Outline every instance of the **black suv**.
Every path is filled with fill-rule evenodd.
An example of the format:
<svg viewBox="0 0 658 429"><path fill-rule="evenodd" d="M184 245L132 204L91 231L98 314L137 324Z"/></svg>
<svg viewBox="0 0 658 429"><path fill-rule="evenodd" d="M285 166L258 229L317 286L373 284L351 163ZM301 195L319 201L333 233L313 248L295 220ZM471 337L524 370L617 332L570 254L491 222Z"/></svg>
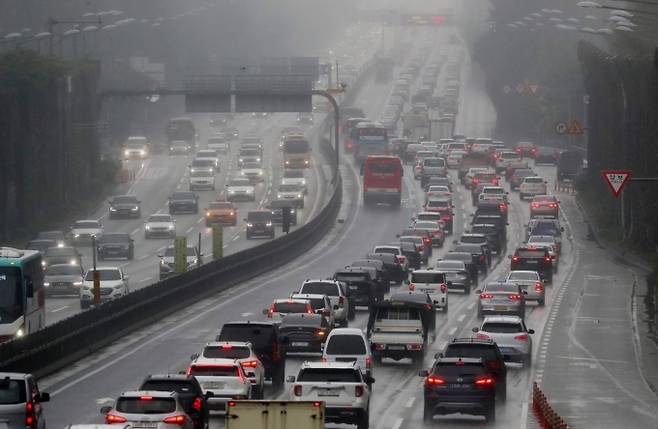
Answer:
<svg viewBox="0 0 658 429"><path fill-rule="evenodd" d="M178 393L179 400L186 413L190 416L194 424L194 429L204 429L208 427L209 417L209 411L205 396L198 381L195 376L184 374L158 374L156 375L147 375L138 390L145 391L172 391Z"/></svg>
<svg viewBox="0 0 658 429"><path fill-rule="evenodd" d="M424 390L424 412L423 417L425 423L431 423L435 414L450 414L458 412L464 414L483 415L487 422L495 422L495 407L496 385L495 377L481 358L455 357L437 359L430 371L425 370L418 372L420 376L425 377Z"/></svg>
<svg viewBox="0 0 658 429"><path fill-rule="evenodd" d="M273 215L271 211L267 210L257 210L248 212L247 217L243 220L247 223L246 228L246 239L250 239L255 236L265 236L271 238L275 238L275 231L273 221Z"/></svg>
<svg viewBox="0 0 658 429"><path fill-rule="evenodd" d="M109 201L109 218L112 219L122 217L131 218L129 217L141 218L141 206L140 208L141 201L138 200L136 196L130 195L113 196L113 199Z"/></svg>
<svg viewBox="0 0 658 429"><path fill-rule="evenodd" d="M352 305L356 306L364 306L368 307L384 299L385 291L373 276L373 274L368 267L347 267L335 273L333 279L342 282L346 284L346 293Z"/></svg>
<svg viewBox="0 0 658 429"><path fill-rule="evenodd" d="M541 278L550 283L552 283L553 271L553 264L551 256L546 248L539 248L527 246L517 248L513 255L510 256L511 260L511 270L528 270L537 271L541 277Z"/></svg>
<svg viewBox="0 0 658 429"><path fill-rule="evenodd" d="M245 341L251 343L255 354L259 357L263 364L265 369L265 377L271 379L273 387L276 389L283 388L285 379L285 353L284 340L281 335L277 324L272 322L239 321L224 324L220 332L216 337L216 341Z"/></svg>
<svg viewBox="0 0 658 429"><path fill-rule="evenodd" d="M499 256L503 254L506 246L506 243L502 240L496 225L492 224L475 224L471 226L469 233L474 234L482 234L486 236L489 241L492 251L496 252Z"/></svg>
<svg viewBox="0 0 658 429"><path fill-rule="evenodd" d="M496 398L501 401L506 401L506 381L507 369L504 362L504 357L494 340L488 339L460 338L454 338L446 347L445 351L436 355L437 359L446 357L453 358L481 358L484 362L489 371L493 374L496 390Z"/></svg>
<svg viewBox="0 0 658 429"><path fill-rule="evenodd" d="M482 224L491 224L495 225L498 232L500 241L504 243L506 242L507 234L506 228L508 224L505 220L502 215L498 214L477 214L479 215L474 215L472 220L471 225Z"/></svg>
<svg viewBox="0 0 658 429"><path fill-rule="evenodd" d="M133 240L128 233L105 233L96 241L97 249L97 256L99 260L110 258L125 258L131 261L134 257L134 244Z"/></svg>
<svg viewBox="0 0 658 429"><path fill-rule="evenodd" d="M193 192L189 192L184 191L180 192L175 192L169 197L168 202L169 213L173 215L174 214L185 213L197 214L199 208L198 201L199 197Z"/></svg>
<svg viewBox="0 0 658 429"><path fill-rule="evenodd" d="M488 256L486 245L482 244L468 243L463 243L459 242L454 245L452 250L458 252L467 252L471 254L473 263L477 265L478 268L483 275L486 275L488 271L490 259L489 254Z"/></svg>

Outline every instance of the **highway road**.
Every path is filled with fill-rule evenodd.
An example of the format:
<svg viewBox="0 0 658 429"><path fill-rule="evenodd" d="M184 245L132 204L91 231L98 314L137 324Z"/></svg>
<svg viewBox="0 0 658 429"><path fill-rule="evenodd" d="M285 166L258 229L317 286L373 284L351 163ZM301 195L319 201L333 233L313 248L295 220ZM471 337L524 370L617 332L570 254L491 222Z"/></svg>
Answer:
<svg viewBox="0 0 658 429"><path fill-rule="evenodd" d="M497 421L486 425L481 419L459 416L437 417L432 427L479 427L522 428L535 426L528 410L532 380L538 380L578 427L617 428L621 427L646 428L657 427L657 402L642 380L633 339L630 296L633 277L588 240L584 223L572 196L559 194L562 202L562 221L566 231L559 271L548 288L545 307L529 305L526 311L526 324L534 329L533 368L509 367L507 402L497 404ZM140 330L65 370L40 381L42 390L50 391L53 400L46 405L48 424L57 428L73 422L100 422L98 408L111 402L121 392L135 387L146 373L178 372L188 366L189 356L211 339L222 324L234 320L263 318L260 312L276 298L285 297L306 278L325 278L339 268L365 255L373 245L395 241L395 234L406 226L423 201L423 193L407 166L402 208L394 209L385 206L363 207L359 176L349 159L343 158L341 170L345 183L345 203L339 216L344 220L310 251L295 262L202 301L151 326ZM386 361L374 368L375 385L371 405L371 427L379 429L426 428L422 421L422 379L417 376L417 369L403 361L397 363ZM495 126L495 114L484 92L480 73L467 57L463 67L461 99L456 131L471 136L491 136ZM470 335L470 329L476 325L476 294L451 293L449 313L437 315L438 335L424 361L426 367L431 366L433 352L441 351L451 338ZM507 253L496 257L485 281L501 278L509 268L508 254L524 240L524 226L529 218L528 204L512 193L508 234ZM377 117L386 99L388 86L370 83L360 93L359 101L370 117ZM455 201L455 240L468 225L473 209L470 197L459 185ZM306 357L288 357L285 372L292 376ZM552 182L555 167L535 166L537 172ZM351 326L364 328L367 320L366 312L359 312ZM288 398L287 386L284 392L265 392L269 398ZM449 242L431 258L436 260L451 247ZM221 417L213 417L212 427L221 427Z"/></svg>

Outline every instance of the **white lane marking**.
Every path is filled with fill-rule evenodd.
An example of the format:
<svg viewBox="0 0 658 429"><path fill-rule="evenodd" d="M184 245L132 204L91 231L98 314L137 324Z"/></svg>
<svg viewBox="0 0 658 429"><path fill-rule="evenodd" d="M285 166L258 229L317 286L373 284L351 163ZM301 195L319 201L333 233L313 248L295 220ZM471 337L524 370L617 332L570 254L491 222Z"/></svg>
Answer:
<svg viewBox="0 0 658 429"><path fill-rule="evenodd" d="M253 315L255 313L246 312L244 313L243 314L242 312L241 317L248 317Z"/></svg>
<svg viewBox="0 0 658 429"><path fill-rule="evenodd" d="M199 224L205 219L203 217L197 220L197 224Z"/></svg>
<svg viewBox="0 0 658 429"><path fill-rule="evenodd" d="M397 418L393 426L392 425L392 429L400 429L402 425L403 421L403 418Z"/></svg>
<svg viewBox="0 0 658 429"><path fill-rule="evenodd" d="M469 310L473 309L476 303L475 302L471 302L467 307L468 311Z"/></svg>
<svg viewBox="0 0 658 429"><path fill-rule="evenodd" d="M239 239L239 235L237 235L230 241L237 241Z"/></svg>
<svg viewBox="0 0 658 429"><path fill-rule="evenodd" d="M461 323L465 319L466 315L465 314L461 314L457 319L457 321Z"/></svg>
<svg viewBox="0 0 658 429"><path fill-rule="evenodd" d="M227 248L230 246L228 244L224 244L223 247L223 248Z"/></svg>
<svg viewBox="0 0 658 429"><path fill-rule="evenodd" d="M415 396L414 398L413 396L409 398L405 404L406 409L407 408L411 408L412 407L415 400Z"/></svg>
<svg viewBox="0 0 658 429"><path fill-rule="evenodd" d="M146 259L150 257L152 255L147 255L149 254L145 255L144 255L138 258L138 260L140 260L141 261Z"/></svg>
<svg viewBox="0 0 658 429"><path fill-rule="evenodd" d="M194 228L193 227L189 227L186 231L187 235L188 234L193 231Z"/></svg>
<svg viewBox="0 0 658 429"><path fill-rule="evenodd" d="M448 332L449 335L451 336L455 334L457 330L457 327L452 327Z"/></svg>
<svg viewBox="0 0 658 429"><path fill-rule="evenodd" d="M114 399L112 398L107 397L105 398L100 398L96 399L96 403L97 405L101 405L109 403L114 403Z"/></svg>
<svg viewBox="0 0 658 429"><path fill-rule="evenodd" d="M139 283L147 282L152 280L154 278L152 277L149 277L145 278L139 281Z"/></svg>
<svg viewBox="0 0 658 429"><path fill-rule="evenodd" d="M522 429L526 429L527 427L528 404L527 400L522 403L521 416L520 424L519 428Z"/></svg>
<svg viewBox="0 0 658 429"><path fill-rule="evenodd" d="M63 310L67 308L68 308L68 306L64 306L62 307L61 307L51 310L51 313L55 313Z"/></svg>

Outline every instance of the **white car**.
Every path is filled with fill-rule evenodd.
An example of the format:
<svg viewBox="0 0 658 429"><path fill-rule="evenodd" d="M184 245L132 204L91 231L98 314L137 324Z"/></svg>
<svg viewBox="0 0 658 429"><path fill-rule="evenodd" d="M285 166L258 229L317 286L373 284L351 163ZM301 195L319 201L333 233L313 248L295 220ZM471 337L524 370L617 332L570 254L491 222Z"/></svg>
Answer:
<svg viewBox="0 0 658 429"><path fill-rule="evenodd" d="M100 238L103 233L103 227L100 221L96 220L77 220L71 227L70 233L71 239L73 245L87 244L90 245L92 241L92 237L96 239Z"/></svg>
<svg viewBox="0 0 658 429"><path fill-rule="evenodd" d="M519 192L521 200L539 195L545 195L548 193L548 189L547 182L543 178L538 176L532 177L525 177L521 183L519 187Z"/></svg>
<svg viewBox="0 0 658 429"><path fill-rule="evenodd" d="M204 170L194 170L194 169L190 171L189 182L189 190L192 191L198 189L207 189L214 190L216 185L216 176L214 171Z"/></svg>
<svg viewBox="0 0 658 429"><path fill-rule="evenodd" d="M157 254L160 259L159 270L159 275L161 280L176 274L175 267L175 255L176 253L174 245L168 245L163 254ZM186 269L189 270L195 268L199 263L201 256L198 252L196 247L191 245L187 245L186 254Z"/></svg>
<svg viewBox="0 0 658 429"><path fill-rule="evenodd" d="M511 316L493 315L485 317L480 327L473 328L474 338L483 339L492 339L497 345L502 355L508 360L512 361L517 360L529 366L532 359L532 340L531 336L535 330L527 328L524 321L519 316Z"/></svg>
<svg viewBox="0 0 658 429"><path fill-rule="evenodd" d="M438 185L430 185L426 193L426 201L432 198L438 199L439 198L448 198L452 201L452 193L448 186Z"/></svg>
<svg viewBox="0 0 658 429"><path fill-rule="evenodd" d="M129 293L128 276L125 275L121 268L117 267L98 267L95 269L99 272L100 280L100 301L103 302L119 298ZM80 305L82 309L88 308L94 301L94 269L88 269L84 276L82 286L80 289Z"/></svg>
<svg viewBox="0 0 658 429"><path fill-rule="evenodd" d="M497 156L495 160L495 169L497 173L504 171L511 163L516 162L521 162L522 160L521 156L514 151L506 150L498 152Z"/></svg>
<svg viewBox="0 0 658 429"><path fill-rule="evenodd" d="M525 294L525 301L537 301L539 306L544 306L545 302L545 292L546 286L544 281L537 271L525 270L511 270L504 281L507 283L514 283L519 285L521 289Z"/></svg>
<svg viewBox="0 0 658 429"><path fill-rule="evenodd" d="M252 183L258 183L265 182L264 171L260 163L254 162L244 162L240 168L240 173L241 177L246 178Z"/></svg>
<svg viewBox="0 0 658 429"><path fill-rule="evenodd" d="M298 177L289 177L288 169L284 172L284 176L281 180L281 185L296 185L300 187L303 191L304 195L308 194L307 182L302 169L296 170L301 173Z"/></svg>
<svg viewBox="0 0 658 429"><path fill-rule="evenodd" d="M253 399L253 394L252 383L246 376L242 366L239 361L235 359L217 358L208 358L200 356L192 361L187 371L188 374L195 376L199 383L204 394L208 396L207 402L210 409L215 410L226 410L226 403L230 400L238 400Z"/></svg>
<svg viewBox="0 0 658 429"><path fill-rule="evenodd" d="M405 255L404 255L400 246L392 245L379 245L374 247L370 253L377 254L377 253L382 254L382 253L387 254L391 254L395 255L397 260L401 264L404 271L408 271L409 267L409 262Z"/></svg>
<svg viewBox="0 0 658 429"><path fill-rule="evenodd" d="M228 201L255 201L255 188L253 184L246 178L232 178L226 185L227 192L226 199Z"/></svg>
<svg viewBox="0 0 658 429"><path fill-rule="evenodd" d="M223 135L215 135L217 136L210 137L207 142L207 148L217 151L217 153L222 154L226 154L230 152L230 144L227 137Z"/></svg>
<svg viewBox="0 0 658 429"><path fill-rule="evenodd" d="M304 190L301 185L297 184L281 184L277 192L277 199L284 200L293 201L298 208L304 208Z"/></svg>
<svg viewBox="0 0 658 429"><path fill-rule="evenodd" d="M467 171L464 176L463 180L464 186L468 189L472 186L472 182L475 175L479 173L486 173L491 171L491 169L487 167L472 167L467 170Z"/></svg>
<svg viewBox="0 0 658 429"><path fill-rule="evenodd" d="M336 324L334 307L327 295L321 294L297 293L293 293L290 298L294 300L308 300L310 303L314 313L322 315L326 319L329 326L333 328Z"/></svg>
<svg viewBox="0 0 658 429"><path fill-rule="evenodd" d="M123 153L125 159L144 159L148 158L149 154L149 142L146 137L136 136L132 136L127 139L124 148L124 155Z"/></svg>
<svg viewBox="0 0 658 429"><path fill-rule="evenodd" d="M293 383L290 396L293 401L322 401L325 405L325 421L329 423L353 424L359 429L369 429L369 408L371 392L371 385L376 381L370 376L363 376L358 365L354 362L303 362L297 377L289 376L286 381Z"/></svg>
<svg viewBox="0 0 658 429"><path fill-rule="evenodd" d="M265 372L263 364L253 350L251 343L247 342L230 341L214 342L206 343L201 354L192 355L192 360L196 360L201 357L205 359L231 359L239 362L246 376L252 384L252 397L255 399L262 399L264 394Z"/></svg>
<svg viewBox="0 0 658 429"><path fill-rule="evenodd" d="M478 197L479 201L482 201L492 199L496 200L501 199L508 203L508 193L503 187L497 186L484 186Z"/></svg>
<svg viewBox="0 0 658 429"><path fill-rule="evenodd" d="M269 308L263 310L263 314L274 320L281 320L286 314L293 313L300 313L315 314L313 309L309 300L305 299L293 299L289 298L287 299L276 299Z"/></svg>
<svg viewBox="0 0 658 429"><path fill-rule="evenodd" d="M327 280L314 280L308 279L302 284L298 293L303 294L319 294L326 295L330 300L334 310L334 317L337 324L342 327L347 327L349 320L354 320L355 314L353 306L351 306L349 297L347 297L344 284L335 280L325 279Z"/></svg>
<svg viewBox="0 0 658 429"><path fill-rule="evenodd" d="M218 151L214 149L209 148L202 150L198 151L195 156L195 159L207 161L211 161L215 167L215 171L219 171L220 166L219 157Z"/></svg>
<svg viewBox="0 0 658 429"><path fill-rule="evenodd" d="M409 289L413 291L419 291L428 294L433 301L437 309L440 309L447 313L448 309L448 283L445 273L436 271L431 269L426 270L415 270L411 273L408 285Z"/></svg>
<svg viewBox="0 0 658 429"><path fill-rule="evenodd" d="M157 213L149 216L149 217L145 223L145 239L161 237L162 238L173 238L176 236L175 219L170 214L162 213Z"/></svg>
<svg viewBox="0 0 658 429"><path fill-rule="evenodd" d="M463 157L467 155L467 152L463 151L452 151L447 155L446 160L447 165L449 169L454 169L458 168L461 163Z"/></svg>
<svg viewBox="0 0 658 429"><path fill-rule="evenodd" d="M349 360L354 360L361 370L362 374L372 376L373 370L373 356L369 342L363 330L356 328L337 328L332 330L328 336L324 346L322 360L324 362L345 362Z"/></svg>

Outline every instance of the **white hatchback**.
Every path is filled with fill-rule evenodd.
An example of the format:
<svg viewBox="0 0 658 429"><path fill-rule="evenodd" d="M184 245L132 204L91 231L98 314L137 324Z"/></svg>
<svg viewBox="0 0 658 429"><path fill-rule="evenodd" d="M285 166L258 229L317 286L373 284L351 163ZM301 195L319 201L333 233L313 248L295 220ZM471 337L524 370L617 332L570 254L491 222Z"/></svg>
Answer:
<svg viewBox="0 0 658 429"><path fill-rule="evenodd" d="M433 301L437 309L441 309L445 312L448 312L448 285L445 273L432 270L416 270L411 273L410 280L408 284L409 289L413 291L419 291L428 294Z"/></svg>
<svg viewBox="0 0 658 429"><path fill-rule="evenodd" d="M519 190L521 201L528 197L533 197L537 195L544 195L548 193L547 182L543 178L538 176L532 177L525 177L520 185Z"/></svg>
<svg viewBox="0 0 658 429"><path fill-rule="evenodd" d="M99 272L100 280L100 301L103 302L122 297L129 293L128 278L124 273L120 267L98 267L95 269ZM80 305L82 309L88 308L94 302L94 280L94 269L89 269L85 274L80 292Z"/></svg>
<svg viewBox="0 0 658 429"><path fill-rule="evenodd" d="M473 337L479 339L491 339L496 343L502 355L509 361L519 361L527 366L530 365L532 358L532 340L531 336L535 330L527 328L524 321L519 316L507 316L495 315L485 317L480 327L473 328L474 333Z"/></svg>

